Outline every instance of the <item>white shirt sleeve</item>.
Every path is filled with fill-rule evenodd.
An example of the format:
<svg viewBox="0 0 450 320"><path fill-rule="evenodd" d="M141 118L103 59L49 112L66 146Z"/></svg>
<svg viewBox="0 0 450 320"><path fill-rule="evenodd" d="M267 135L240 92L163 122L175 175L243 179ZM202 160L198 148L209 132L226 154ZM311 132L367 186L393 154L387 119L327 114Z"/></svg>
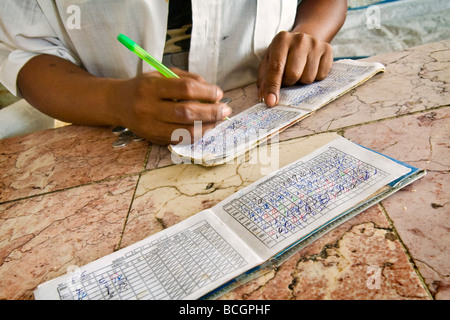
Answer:
<svg viewBox="0 0 450 320"><path fill-rule="evenodd" d="M29 60L37 55L44 54L54 55L70 61L75 64L80 65L80 63L74 54L67 48L63 44L57 37L54 31L51 27L37 2L33 0L2 0L0 3L0 81L13 95L20 96L20 93L17 87L17 77L20 70Z"/></svg>
<svg viewBox="0 0 450 320"><path fill-rule="evenodd" d="M97 0L93 1L79 0L0 0L0 82L15 95L20 95L17 85L17 76L22 67L33 57L40 54L54 55L70 61L98 77L129 78L154 70L116 40L118 33L125 34L138 43L157 59L161 59L164 49L167 23L168 5L167 0L129 0L125 1ZM227 0L209 1L192 0L194 21L191 38L191 50L189 60L189 70L203 76L207 81L218 84L225 91L256 81L258 66L264 52L274 36L281 30L290 30L295 19L297 0L274 1L270 0L249 0L236 2L232 7ZM82 12L79 28L70 29L67 23L70 16L67 9L71 6L78 6Z"/></svg>

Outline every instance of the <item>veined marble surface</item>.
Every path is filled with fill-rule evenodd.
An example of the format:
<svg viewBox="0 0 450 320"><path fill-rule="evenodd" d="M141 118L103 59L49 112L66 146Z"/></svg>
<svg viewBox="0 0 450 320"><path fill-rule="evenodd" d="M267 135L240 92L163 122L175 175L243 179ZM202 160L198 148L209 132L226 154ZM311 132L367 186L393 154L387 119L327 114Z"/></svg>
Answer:
<svg viewBox="0 0 450 320"><path fill-rule="evenodd" d="M386 72L378 75L279 135L279 166L292 162L310 151L298 148L306 141L311 145L341 135L355 142L428 171L426 176L333 230L296 254L274 271L264 275L224 295L220 299L450 299L450 209L449 149L450 139L450 40L369 58L386 65ZM0 141L0 299L33 299L33 291L40 284L63 274L74 266L81 266L153 234L217 203L256 180L272 169L251 161L254 154L233 163L214 168L206 168L195 165L174 165L166 148L134 141L124 148L115 149L110 145L116 138L109 128L68 126ZM257 103L256 86L250 85L227 93L233 100L230 105L236 113Z"/></svg>

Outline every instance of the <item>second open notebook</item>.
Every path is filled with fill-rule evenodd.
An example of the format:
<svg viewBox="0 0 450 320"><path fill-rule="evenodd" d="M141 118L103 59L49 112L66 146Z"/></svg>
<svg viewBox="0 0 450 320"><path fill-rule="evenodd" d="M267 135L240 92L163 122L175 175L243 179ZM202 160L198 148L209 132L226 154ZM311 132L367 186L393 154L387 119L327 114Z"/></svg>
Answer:
<svg viewBox="0 0 450 320"><path fill-rule="evenodd" d="M205 133L203 137L192 144L169 145L169 149L179 162L200 164L206 166L211 166L225 163L243 154L273 136L308 116L345 93L361 84L379 72L384 71L384 66L379 63L366 62L351 60L341 60L334 63L326 79L307 85L295 86L281 89L279 105L270 109L264 103L260 103L234 116L228 121L223 122L213 129ZM186 138L190 141L190 136Z"/></svg>
<svg viewBox="0 0 450 320"><path fill-rule="evenodd" d="M35 292L35 299L197 299L205 296L214 297L263 270L274 267L295 252L326 232L423 175L423 171L391 159L339 137L292 163L257 181L209 209L200 212L167 229L82 267L78 270L40 285Z"/></svg>

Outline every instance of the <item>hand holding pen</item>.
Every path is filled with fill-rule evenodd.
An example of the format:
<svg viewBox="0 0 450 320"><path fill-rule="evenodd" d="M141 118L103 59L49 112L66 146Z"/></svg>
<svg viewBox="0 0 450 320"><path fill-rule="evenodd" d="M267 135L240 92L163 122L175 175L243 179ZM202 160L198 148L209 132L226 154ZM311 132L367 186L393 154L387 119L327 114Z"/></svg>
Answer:
<svg viewBox="0 0 450 320"><path fill-rule="evenodd" d="M163 145L171 143L176 143L180 141L171 141L171 136L173 131L180 128L188 130L194 139L194 121L202 121L202 132L211 129L219 122L231 114L231 108L219 102L223 96L223 92L218 86L208 83L200 76L177 69L175 73L164 66L126 36L120 35L118 40L145 61L152 65L159 72L150 72L125 81L121 88L123 95L121 118L123 122L122 126L127 127L138 135L152 142Z"/></svg>

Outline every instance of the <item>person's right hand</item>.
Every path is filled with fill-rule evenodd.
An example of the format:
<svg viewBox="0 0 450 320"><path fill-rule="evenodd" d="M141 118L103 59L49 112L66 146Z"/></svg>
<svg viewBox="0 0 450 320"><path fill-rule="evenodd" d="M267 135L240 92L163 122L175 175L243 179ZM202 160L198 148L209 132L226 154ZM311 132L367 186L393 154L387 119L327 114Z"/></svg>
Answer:
<svg viewBox="0 0 450 320"><path fill-rule="evenodd" d="M175 144L181 141L172 141L172 133L177 129L186 129L190 133L191 141L182 141L191 143L200 134L194 132L194 121L201 121L203 134L206 130L211 129L220 121L231 114L231 108L218 102L223 96L223 92L218 86L208 83L200 76L176 69L175 71L181 78L166 78L155 72L147 73L132 79L123 81L118 92L118 99L115 103L118 107L117 113L119 117L120 125L128 128L138 135L147 140L160 145Z"/></svg>
<svg viewBox="0 0 450 320"><path fill-rule="evenodd" d="M212 128L231 113L231 108L218 102L224 94L219 87L208 83L198 75L178 70L174 70L181 78L165 78L156 71L147 73L131 79L118 79L97 77L67 60L56 56L43 54L34 57L24 65L19 74L17 81L20 92L29 103L42 112L56 119L73 124L101 126L121 126L126 127L143 138L154 143L163 145L182 142L180 136L189 143L202 136L194 130L194 121L202 121L202 134L207 130ZM178 137L176 131L172 142L172 135L176 129L186 129Z"/></svg>

